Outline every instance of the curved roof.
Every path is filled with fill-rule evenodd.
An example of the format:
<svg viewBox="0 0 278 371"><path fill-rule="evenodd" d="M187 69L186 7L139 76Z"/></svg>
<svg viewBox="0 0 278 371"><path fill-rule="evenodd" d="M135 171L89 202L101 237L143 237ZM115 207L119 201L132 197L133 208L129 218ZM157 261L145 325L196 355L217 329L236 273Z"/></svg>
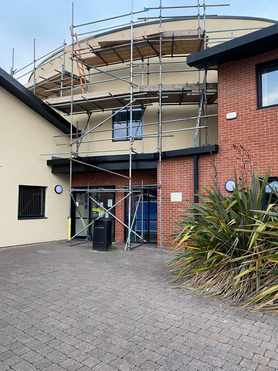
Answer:
<svg viewBox="0 0 278 371"><path fill-rule="evenodd" d="M236 16L214 15L206 15L205 19L235 19L242 20L259 21L273 23L277 23L277 20L270 19L266 18L257 17L241 16ZM163 19L163 23L173 22L185 20L192 20L197 19L197 16L188 16L184 17L179 17L171 18L167 19ZM125 30L130 29L130 26L125 26L123 27L114 29L104 32L95 35L95 38L110 34L116 32ZM153 21L143 22L138 24L134 24L133 28L143 27L141 26L155 25L159 24L159 20L157 20ZM203 19L203 15L199 18Z"/></svg>
<svg viewBox="0 0 278 371"><path fill-rule="evenodd" d="M277 23L277 21L272 19L258 17L240 16L230 16L220 15L222 16L214 15L208 15L207 14L206 19L215 19L219 20L224 19L231 19L242 20L259 21L273 23ZM117 32L130 29L130 26L124 26L122 27L116 28L111 30L94 35L94 38L97 38ZM180 17L165 19L163 19L163 23L175 22L185 20L192 20L197 19L197 16L189 16L185 17ZM142 23L136 24L133 25L134 28L137 28L145 26L155 25L159 24L159 20L153 20L155 21L150 21L146 22L142 21ZM47 58L43 59L41 63L36 67L39 68L41 64L45 63L47 60L52 58L56 55L62 51L62 47L61 50L53 52L53 54L50 54ZM81 43L86 40L90 40L90 38L86 38L88 39L84 39L80 40L80 44ZM32 72L29 79L29 82L32 75ZM202 15L200 18L203 19Z"/></svg>

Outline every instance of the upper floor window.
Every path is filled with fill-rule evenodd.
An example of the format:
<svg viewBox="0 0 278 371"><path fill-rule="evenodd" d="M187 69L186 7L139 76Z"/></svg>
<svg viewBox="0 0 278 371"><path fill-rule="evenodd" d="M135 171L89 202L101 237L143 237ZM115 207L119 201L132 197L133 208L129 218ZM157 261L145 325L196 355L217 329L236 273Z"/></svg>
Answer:
<svg viewBox="0 0 278 371"><path fill-rule="evenodd" d="M18 215L18 219L27 219L40 218L44 218L45 214L45 187L31 186L25 186L19 185L19 192Z"/></svg>
<svg viewBox="0 0 278 371"><path fill-rule="evenodd" d="M271 106L278 105L278 60L270 62L257 66L258 96L258 108L262 108Z"/></svg>
<svg viewBox="0 0 278 371"><path fill-rule="evenodd" d="M142 136L142 118L143 112L141 108L134 108L132 111L132 134L130 131L131 126L130 119L130 110L124 110L120 112L113 116L113 140L116 141L129 140L129 136L131 135L135 137L135 139L142 139L141 134Z"/></svg>

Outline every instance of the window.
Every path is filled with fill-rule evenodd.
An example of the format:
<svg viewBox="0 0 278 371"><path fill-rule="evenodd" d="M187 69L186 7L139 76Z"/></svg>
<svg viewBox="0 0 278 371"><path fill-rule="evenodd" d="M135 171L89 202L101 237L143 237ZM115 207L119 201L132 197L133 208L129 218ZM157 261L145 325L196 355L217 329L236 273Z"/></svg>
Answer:
<svg viewBox="0 0 278 371"><path fill-rule="evenodd" d="M276 177L270 177L268 180L269 185L267 185L265 189L266 197L266 202L270 201L270 203L276 203L278 199L277 197L278 193L278 178Z"/></svg>
<svg viewBox="0 0 278 371"><path fill-rule="evenodd" d="M129 140L129 136L131 135L130 130L130 110L124 110L120 112L113 116L113 140L116 141ZM132 112L132 135L135 136L135 139L142 139L141 134L142 136L142 114L143 112L141 108L135 108Z"/></svg>
<svg viewBox="0 0 278 371"><path fill-rule="evenodd" d="M278 105L278 60L270 62L257 66L258 94L258 108L262 108L271 106Z"/></svg>
<svg viewBox="0 0 278 371"><path fill-rule="evenodd" d="M18 219L44 218L45 214L45 187L31 186L23 186L19 185L19 192L18 215Z"/></svg>

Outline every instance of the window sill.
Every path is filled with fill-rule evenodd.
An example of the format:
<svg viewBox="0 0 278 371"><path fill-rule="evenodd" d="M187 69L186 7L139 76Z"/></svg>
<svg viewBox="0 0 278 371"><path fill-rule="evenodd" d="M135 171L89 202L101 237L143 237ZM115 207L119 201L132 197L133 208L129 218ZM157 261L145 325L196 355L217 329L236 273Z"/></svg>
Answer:
<svg viewBox="0 0 278 371"><path fill-rule="evenodd" d="M258 107L257 110L260 110L269 108L278 107L278 103L275 104L266 106L264 106Z"/></svg>
<svg viewBox="0 0 278 371"><path fill-rule="evenodd" d="M32 216L28 217L30 216L19 217L18 215L18 220L30 220L43 219L47 219L49 218L43 216L39 216L35 217L37 216L31 217Z"/></svg>

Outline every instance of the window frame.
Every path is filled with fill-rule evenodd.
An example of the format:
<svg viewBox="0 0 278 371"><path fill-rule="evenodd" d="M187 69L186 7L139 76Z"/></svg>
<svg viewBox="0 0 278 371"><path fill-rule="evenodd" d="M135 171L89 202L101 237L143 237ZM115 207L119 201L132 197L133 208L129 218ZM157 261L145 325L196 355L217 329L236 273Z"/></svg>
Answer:
<svg viewBox="0 0 278 371"><path fill-rule="evenodd" d="M19 185L18 190L18 220L40 219L46 219L45 214L45 207L46 191L46 187L44 186L22 185ZM22 199L22 197L27 196L28 198L28 191L33 191L33 192L37 191L41 192L39 201L40 207L40 213L31 213L27 215L22 215L22 214L27 207L32 203L33 199L29 200L27 206ZM33 205L33 209L38 207L36 206L38 205ZM24 196L24 192L25 190L25 194Z"/></svg>
<svg viewBox="0 0 278 371"><path fill-rule="evenodd" d="M277 103L269 105L263 105L263 97L262 82L262 78L263 70L267 69L265 68L277 67L277 72L278 70L278 59L276 59L257 65L256 68L257 88L257 108L259 109L263 109L277 106L278 104L278 100Z"/></svg>
<svg viewBox="0 0 278 371"><path fill-rule="evenodd" d="M266 189L265 192L266 202L268 201L267 198L267 197L271 197L271 201L270 202L272 203L277 202L278 198L276 194L277 192L278 194L277 190L276 193L271 190L270 192L266 192ZM268 178L268 185L271 185L271 183L276 182L278 182L278 177L273 176Z"/></svg>
<svg viewBox="0 0 278 371"><path fill-rule="evenodd" d="M115 131L121 129L115 129L115 124L119 123L119 121L115 121L116 116L115 112L117 112L118 111L113 111L114 116L112 118L112 141L114 142L127 141L129 140L130 120L130 110L128 109L127 109L120 111L119 114L123 113L127 113L126 127L121 130L126 130L126 133L124 137L118 137L120 138L115 137ZM132 110L133 111L139 111L141 112L140 121L137 122L140 124L141 131L140 135L144 134L143 133L143 125L142 127L143 119L143 114L144 112L142 108L141 107L137 107ZM138 138L139 137L135 137L134 140L142 140L142 137ZM133 118L132 122L135 123L134 119Z"/></svg>

